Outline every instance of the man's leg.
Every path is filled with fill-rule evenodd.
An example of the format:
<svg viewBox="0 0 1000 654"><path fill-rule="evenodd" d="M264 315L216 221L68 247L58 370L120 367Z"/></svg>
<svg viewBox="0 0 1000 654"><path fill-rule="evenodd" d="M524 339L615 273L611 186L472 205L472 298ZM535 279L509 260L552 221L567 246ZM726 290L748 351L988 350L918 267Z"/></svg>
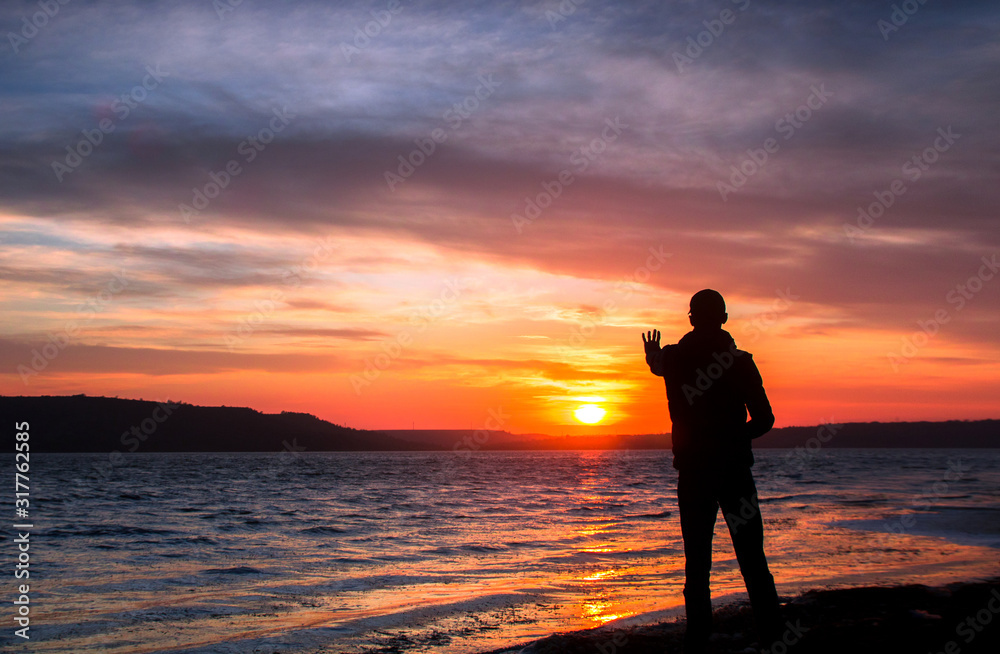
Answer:
<svg viewBox="0 0 1000 654"><path fill-rule="evenodd" d="M773 577L769 571L763 545L763 526L756 488L750 468L746 467L726 473L720 492L719 502L728 526L753 610L761 645L766 647L780 637L781 622L778 598Z"/></svg>
<svg viewBox="0 0 1000 654"><path fill-rule="evenodd" d="M713 536L718 504L706 472L680 470L678 474L677 494L685 555L685 585L684 592L687 621L685 651L701 651L706 646L711 630L712 611L710 589L710 576Z"/></svg>

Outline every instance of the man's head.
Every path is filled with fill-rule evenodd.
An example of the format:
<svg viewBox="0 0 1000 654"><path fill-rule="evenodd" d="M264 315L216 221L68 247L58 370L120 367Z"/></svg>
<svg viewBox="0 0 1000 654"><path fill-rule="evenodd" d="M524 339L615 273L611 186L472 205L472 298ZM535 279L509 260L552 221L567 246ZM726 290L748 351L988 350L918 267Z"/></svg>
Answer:
<svg viewBox="0 0 1000 654"><path fill-rule="evenodd" d="M698 292L691 298L689 318L692 326L696 328L702 327L717 328L726 323L728 319L724 298L719 292L709 289L705 289Z"/></svg>

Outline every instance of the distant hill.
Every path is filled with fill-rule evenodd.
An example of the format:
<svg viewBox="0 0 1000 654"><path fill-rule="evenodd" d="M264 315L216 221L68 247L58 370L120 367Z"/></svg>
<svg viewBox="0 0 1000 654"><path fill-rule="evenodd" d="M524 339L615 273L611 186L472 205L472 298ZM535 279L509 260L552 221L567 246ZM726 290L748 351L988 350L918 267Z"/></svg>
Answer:
<svg viewBox="0 0 1000 654"><path fill-rule="evenodd" d="M206 407L187 404L161 404L150 401L76 395L72 396L0 397L0 413L4 425L11 425L16 421L29 421L32 452L88 452L241 451L259 452L302 451L349 451L427 449L422 446L401 441L379 432L352 429L328 422L308 414L287 412L268 414L241 407Z"/></svg>
<svg viewBox="0 0 1000 654"><path fill-rule="evenodd" d="M552 436L541 434L514 434L504 431L446 430L359 430L330 423L308 414L287 412L269 414L242 407L205 407L181 403L161 404L149 401L79 396L0 397L0 415L5 426L21 420L30 422L32 452L103 452L226 451L275 452L294 449L300 451L477 450L662 449L670 448L670 434L590 436ZM930 422L855 423L833 426L791 427L776 429L754 441L754 448L841 447L1000 448L1000 420Z"/></svg>
<svg viewBox="0 0 1000 654"><path fill-rule="evenodd" d="M1000 420L954 421L934 422L881 422L851 423L835 426L788 427L774 430L754 441L754 447L790 447L805 446L816 447L815 440L824 447L851 448L1000 448Z"/></svg>
<svg viewBox="0 0 1000 654"><path fill-rule="evenodd" d="M545 434L515 434L505 431L463 430L386 430L385 433L404 441L424 445L434 449L487 450L508 450L531 449L537 450L636 449L658 449L670 447L669 434L586 436L552 436Z"/></svg>
<svg viewBox="0 0 1000 654"><path fill-rule="evenodd" d="M949 448L1000 448L1000 420L968 421L865 423L848 423L841 425L778 428L753 442L755 448L831 447L836 448ZM605 449L668 449L672 446L670 434L650 434L587 436L553 436L542 434L513 434L504 431L478 432L471 430L394 430L385 432L400 439L438 449L475 449L498 450L536 449L568 450Z"/></svg>

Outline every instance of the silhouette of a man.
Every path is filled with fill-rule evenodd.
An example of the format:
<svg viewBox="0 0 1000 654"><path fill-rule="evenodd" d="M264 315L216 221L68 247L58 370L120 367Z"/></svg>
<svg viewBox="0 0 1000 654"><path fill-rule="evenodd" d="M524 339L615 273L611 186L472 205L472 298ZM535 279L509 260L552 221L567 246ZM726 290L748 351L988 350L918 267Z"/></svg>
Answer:
<svg viewBox="0 0 1000 654"><path fill-rule="evenodd" d="M677 493L685 554L685 605L687 617L685 652L704 652L711 630L712 611L709 581L712 558L712 541L718 509L722 509L751 602L761 646L767 647L779 638L780 621L778 597L763 549L763 526L751 467L754 461L750 442L770 430L775 420L760 375L750 353L737 349L731 335L721 327L728 319L724 299L717 291L706 289L695 294L690 301L690 322L693 327L677 344L660 347L660 332L655 330L642 335L647 363L652 373L664 377L672 426L673 465L678 471Z"/></svg>

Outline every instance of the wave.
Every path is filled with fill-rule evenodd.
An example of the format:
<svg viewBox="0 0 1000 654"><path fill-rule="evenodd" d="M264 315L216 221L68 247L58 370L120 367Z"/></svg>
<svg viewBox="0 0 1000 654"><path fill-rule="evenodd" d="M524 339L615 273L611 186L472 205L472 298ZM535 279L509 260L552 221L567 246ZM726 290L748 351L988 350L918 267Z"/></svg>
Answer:
<svg viewBox="0 0 1000 654"><path fill-rule="evenodd" d="M173 530L167 529L148 528L126 525L107 525L96 525L74 528L58 528L45 531L47 537L91 537L114 536L170 535L179 533Z"/></svg>
<svg viewBox="0 0 1000 654"><path fill-rule="evenodd" d="M300 533L323 534L339 534L346 533L347 530L331 526L316 526L299 530Z"/></svg>
<svg viewBox="0 0 1000 654"><path fill-rule="evenodd" d="M235 566L237 567L225 568L212 568L201 571L202 574L215 574L238 575L261 574L267 574L263 571L249 566Z"/></svg>
<svg viewBox="0 0 1000 654"><path fill-rule="evenodd" d="M626 516L629 517L639 519L656 519L670 517L673 513L670 511L663 511L658 513L654 513L640 514L632 516Z"/></svg>

